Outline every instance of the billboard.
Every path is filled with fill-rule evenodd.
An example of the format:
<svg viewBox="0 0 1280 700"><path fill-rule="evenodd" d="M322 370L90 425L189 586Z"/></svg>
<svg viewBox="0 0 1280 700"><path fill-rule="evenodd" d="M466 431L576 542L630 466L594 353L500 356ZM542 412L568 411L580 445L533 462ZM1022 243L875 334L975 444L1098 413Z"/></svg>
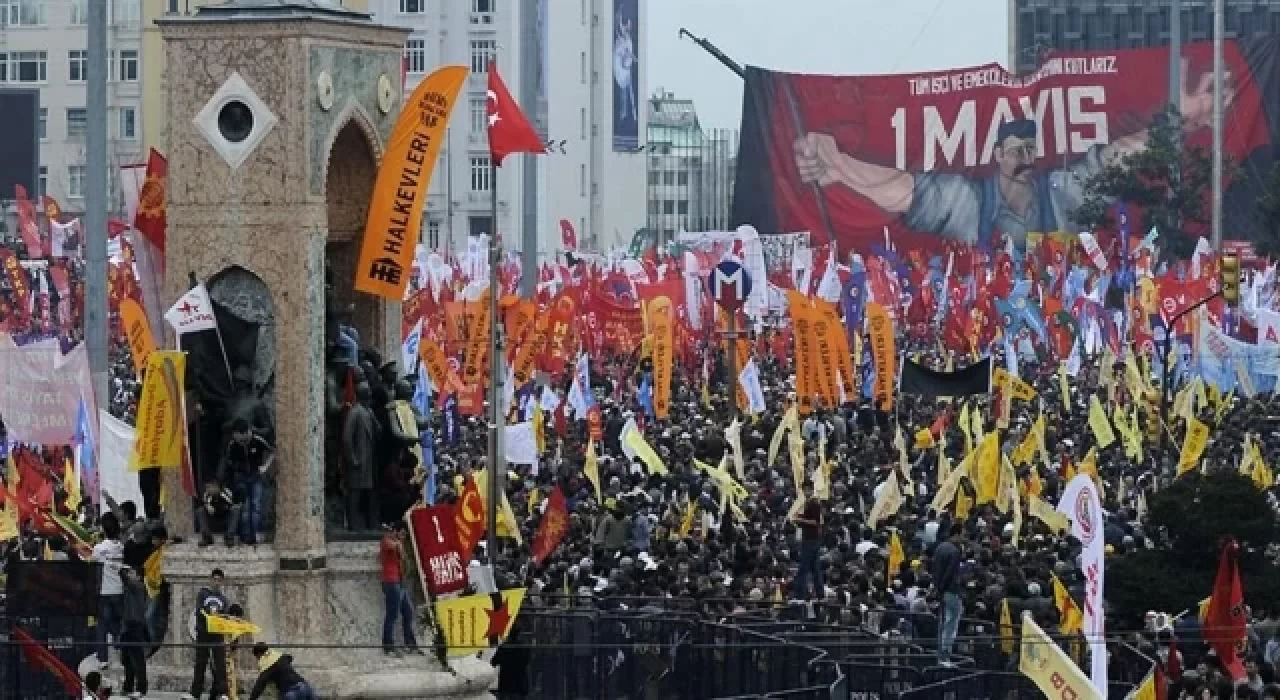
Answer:
<svg viewBox="0 0 1280 700"><path fill-rule="evenodd" d="M815 246L834 239L843 254L884 243L886 226L896 245L934 250L948 242L988 247L1008 236L1021 243L1030 231L1079 231L1071 216L1083 198L1083 182L1111 159L1146 148L1146 126L1168 101L1168 52L1164 48L1051 55L1034 73L1013 76L996 64L939 72L882 76L839 76L786 74L749 67L746 77L742 131L733 207L734 223L750 223L763 232L811 230ZM1225 229L1231 238L1252 238L1263 228L1254 222L1256 197L1262 192L1274 159L1271 134L1280 126L1280 41L1268 39L1246 45L1229 41L1225 48L1226 73L1225 150L1228 159L1240 166L1224 200ZM1210 148L1213 80L1211 44L1184 45L1182 100L1185 143Z"/></svg>
<svg viewBox="0 0 1280 700"><path fill-rule="evenodd" d="M38 133L39 111L39 90L35 88L0 88L0 130L5 136L0 142L0 200L10 200L15 198L15 186L20 185L25 188L29 197L39 197L38 178L39 144Z"/></svg>
<svg viewBox="0 0 1280 700"><path fill-rule="evenodd" d="M614 27L612 71L613 75L613 150L618 151L633 151L639 147L639 127L641 106L639 96L639 53L638 0L614 0L613 11Z"/></svg>

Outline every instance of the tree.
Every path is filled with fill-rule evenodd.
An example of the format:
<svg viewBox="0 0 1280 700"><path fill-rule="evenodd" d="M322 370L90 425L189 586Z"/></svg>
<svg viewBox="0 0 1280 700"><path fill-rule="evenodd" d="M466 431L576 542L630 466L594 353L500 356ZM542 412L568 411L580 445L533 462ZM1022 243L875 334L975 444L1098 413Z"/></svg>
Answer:
<svg viewBox="0 0 1280 700"><path fill-rule="evenodd" d="M1174 614L1194 606L1211 593L1222 542L1230 535L1242 545L1240 563L1247 603L1256 606L1272 606L1280 596L1280 569L1265 556L1265 550L1278 531L1276 519L1264 495L1249 478L1233 472L1220 472L1205 476L1190 473L1149 498L1148 535L1160 543L1156 550L1140 550L1108 560L1104 594L1113 615L1127 628L1140 624L1146 611L1152 610Z"/></svg>
<svg viewBox="0 0 1280 700"><path fill-rule="evenodd" d="M1118 201L1142 210L1142 231L1155 227L1160 233L1160 248L1168 258L1189 259L1195 247L1195 238L1185 234L1187 226L1208 226L1208 196L1212 180L1212 165L1210 154L1202 147L1186 147L1179 139L1181 118L1174 108L1168 107L1153 117L1147 132L1146 148L1120 157L1084 182L1084 200L1075 213L1077 223L1086 228L1114 228L1111 212L1112 205Z"/></svg>

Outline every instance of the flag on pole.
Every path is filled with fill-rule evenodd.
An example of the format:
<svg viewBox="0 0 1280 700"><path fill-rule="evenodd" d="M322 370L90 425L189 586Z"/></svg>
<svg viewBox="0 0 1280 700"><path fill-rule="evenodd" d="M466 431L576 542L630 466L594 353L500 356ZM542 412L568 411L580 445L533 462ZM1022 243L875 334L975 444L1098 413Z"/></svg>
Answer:
<svg viewBox="0 0 1280 700"><path fill-rule="evenodd" d="M217 329L217 321L215 316L212 302L204 285L200 283L191 289L174 303L172 307L165 313L165 319L178 335L200 331Z"/></svg>
<svg viewBox="0 0 1280 700"><path fill-rule="evenodd" d="M97 445L94 435L93 427L90 423L88 406L82 395L77 410L77 421L75 435L76 448L75 455L78 462L77 470L87 489L90 502L98 503L98 496Z"/></svg>
<svg viewBox="0 0 1280 700"><path fill-rule="evenodd" d="M512 153L544 153L546 149L543 141L507 89L497 70L496 63L491 60L488 67L488 84L486 96L487 128L492 161L495 166L501 166L504 159Z"/></svg>

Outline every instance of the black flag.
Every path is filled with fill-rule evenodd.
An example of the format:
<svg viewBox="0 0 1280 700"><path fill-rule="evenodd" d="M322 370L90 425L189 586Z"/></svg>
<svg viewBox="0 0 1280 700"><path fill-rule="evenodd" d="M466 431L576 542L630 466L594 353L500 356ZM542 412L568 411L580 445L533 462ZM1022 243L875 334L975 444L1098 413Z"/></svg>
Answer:
<svg viewBox="0 0 1280 700"><path fill-rule="evenodd" d="M977 363L953 372L939 372L920 365L908 358L904 360L899 379L899 393L938 397L955 397L991 393L991 358L988 357Z"/></svg>

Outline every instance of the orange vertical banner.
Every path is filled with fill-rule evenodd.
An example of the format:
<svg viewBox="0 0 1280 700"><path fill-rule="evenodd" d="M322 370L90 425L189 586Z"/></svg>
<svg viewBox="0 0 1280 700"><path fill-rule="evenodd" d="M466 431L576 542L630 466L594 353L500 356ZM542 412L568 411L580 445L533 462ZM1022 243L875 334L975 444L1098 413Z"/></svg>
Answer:
<svg viewBox="0 0 1280 700"><path fill-rule="evenodd" d="M440 394L446 395L459 389L461 385L440 345L431 338L424 336L419 342L419 356L422 364L432 384Z"/></svg>
<svg viewBox="0 0 1280 700"><path fill-rule="evenodd" d="M669 416L674 358L674 311L670 297L660 296L649 301L646 305L647 317L652 339L652 361L654 376L653 405L656 418L663 421Z"/></svg>
<svg viewBox="0 0 1280 700"><path fill-rule="evenodd" d="M815 298L809 311L812 321L819 391L822 396L825 408L830 409L840 404L836 379L838 367L833 346L833 330L830 318L822 311L827 302Z"/></svg>
<svg viewBox="0 0 1280 700"><path fill-rule="evenodd" d="M787 290L788 308L792 323L795 348L795 383L798 406L798 410L801 415L806 415L812 411L814 395L819 391L815 378L815 368L812 364L814 342L810 301L804 294L791 290Z"/></svg>
<svg viewBox="0 0 1280 700"><path fill-rule="evenodd" d="M849 342L843 325L840 321L836 306L830 303L823 302L819 304L820 313L828 320L831 331L831 349L835 356L834 363L839 372L839 384L844 394L846 402L852 402L857 400L855 381L856 376Z"/></svg>
<svg viewBox="0 0 1280 700"><path fill-rule="evenodd" d="M487 378L490 326L494 321L489 307L490 291L485 291L480 298L480 308L475 321L469 328L463 372L461 379L462 389L459 395L458 407L461 414L471 416L479 416L483 411L483 393Z"/></svg>
<svg viewBox="0 0 1280 700"><path fill-rule="evenodd" d="M884 307L874 302L868 302L865 307L869 341L876 373L873 399L880 408L885 411L892 410L895 397L896 365L895 334L893 323Z"/></svg>
<svg viewBox="0 0 1280 700"><path fill-rule="evenodd" d="M551 333L551 313L540 313L527 340L521 344L515 355L513 363L513 370L514 384L516 388L522 387L532 379L537 359L541 354L546 346Z"/></svg>
<svg viewBox="0 0 1280 700"><path fill-rule="evenodd" d="M387 144L371 198L354 285L355 290L397 301L402 301L408 282L416 245L418 241L428 185L443 142L449 117L468 72L464 66L445 66L426 77L405 101Z"/></svg>
<svg viewBox="0 0 1280 700"><path fill-rule="evenodd" d="M534 326L534 321L538 311L536 303L530 300L524 300L514 297L509 299L504 297L502 301L504 327L506 331L506 344L509 361L513 361L518 351L531 337Z"/></svg>
<svg viewBox="0 0 1280 700"><path fill-rule="evenodd" d="M150 325L144 311L138 303L132 297L121 300L119 307L121 330L128 343L135 368L140 375L146 367L147 358L156 348L154 337L151 331Z"/></svg>

